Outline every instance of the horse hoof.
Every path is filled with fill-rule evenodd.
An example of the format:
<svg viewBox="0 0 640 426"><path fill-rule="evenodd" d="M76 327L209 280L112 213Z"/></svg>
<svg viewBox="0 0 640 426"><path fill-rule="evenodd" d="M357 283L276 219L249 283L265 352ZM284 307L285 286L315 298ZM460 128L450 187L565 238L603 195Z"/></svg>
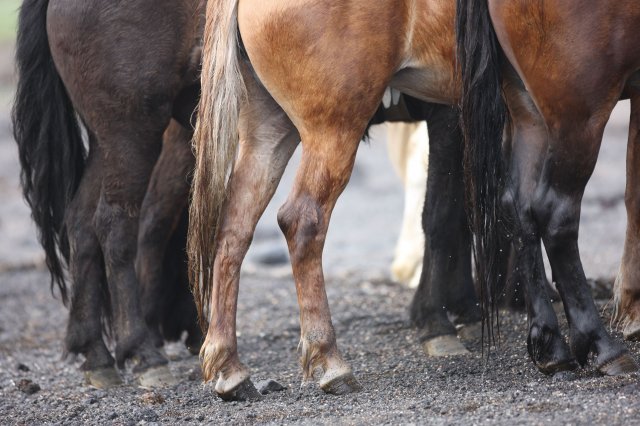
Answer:
<svg viewBox="0 0 640 426"><path fill-rule="evenodd" d="M478 340L482 338L482 322L474 322L467 324L463 324L457 327L457 334L461 339L468 340Z"/></svg>
<svg viewBox="0 0 640 426"><path fill-rule="evenodd" d="M117 370L113 366L99 369L86 371L84 373L85 379L87 384L98 389L106 389L118 386L123 384L122 378Z"/></svg>
<svg viewBox="0 0 640 426"><path fill-rule="evenodd" d="M321 382L320 385L321 389L326 393L334 395L343 395L358 392L363 388L350 370L349 372L333 378L325 382Z"/></svg>
<svg viewBox="0 0 640 426"><path fill-rule="evenodd" d="M460 341L456 335L442 335L423 342L423 349L427 356L437 357L461 355L466 355L470 353Z"/></svg>
<svg viewBox="0 0 640 426"><path fill-rule="evenodd" d="M250 378L246 378L232 389L221 392L218 391L218 385L216 385L216 393L222 400L227 401L255 401L260 400L264 397L256 388Z"/></svg>
<svg viewBox="0 0 640 426"><path fill-rule="evenodd" d="M137 379L139 386L145 388L154 388L172 386L178 383L178 380L172 374L167 365L159 365L161 366L152 367L146 370L139 375Z"/></svg>
<svg viewBox="0 0 640 426"><path fill-rule="evenodd" d="M578 366L577 362L573 359L568 359L560 361L552 361L544 363L537 363L536 365L539 370L545 375L552 376L559 379L563 377L564 373L570 372L576 370Z"/></svg>
<svg viewBox="0 0 640 426"><path fill-rule="evenodd" d="M624 327L623 332L623 336L625 340L630 341L640 341L640 321L633 321Z"/></svg>
<svg viewBox="0 0 640 426"><path fill-rule="evenodd" d="M598 371L603 374L609 376L624 375L633 373L638 371L639 367L636 361L631 355L627 353L623 353L623 354L611 360L604 363L598 367Z"/></svg>

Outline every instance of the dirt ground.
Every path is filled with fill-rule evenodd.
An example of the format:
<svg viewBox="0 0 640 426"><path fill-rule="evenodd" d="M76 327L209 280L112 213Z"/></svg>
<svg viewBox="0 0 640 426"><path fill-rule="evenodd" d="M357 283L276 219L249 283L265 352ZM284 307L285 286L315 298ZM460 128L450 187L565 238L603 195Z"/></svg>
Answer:
<svg viewBox="0 0 640 426"><path fill-rule="evenodd" d="M285 256L285 245L275 223L275 212L289 190L294 169L290 167L260 226L242 276L238 320L240 358L252 369L254 381L273 379L287 387L283 392L269 394L261 402L221 402L209 385L201 384L198 363L178 342L167 346L173 372L182 380L175 387L152 391L136 387L130 372L124 372L129 384L107 392L87 387L78 368L81 361L62 358L62 344L67 314L60 301L52 296L28 210L20 197L16 150L10 134L9 106L13 84L10 47L0 48L0 147L0 424L82 423L141 424L239 423L294 424L446 424L515 423L639 424L638 377L602 378L591 367L561 378L549 378L539 373L530 362L525 349L526 319L523 313L502 313L501 343L488 360L481 355L479 341L466 342L473 355L434 359L426 358L408 321L407 308L413 292L388 281L388 271L402 210L402 192L385 153L384 132L378 128L370 145L361 148L353 178L335 210L325 255L328 289L339 344L364 388L360 393L338 397L325 395L312 385L302 385L297 356L299 329L294 286L288 266L268 267L258 261L265 256ZM618 269L626 222L623 195L628 104L621 104L611 119L599 163L584 200L580 244L587 277L611 280ZM606 321L611 310L606 299L599 301ZM30 380L41 388L30 395L23 391L37 390L22 380ZM640 352L640 344L630 344L636 358Z"/></svg>

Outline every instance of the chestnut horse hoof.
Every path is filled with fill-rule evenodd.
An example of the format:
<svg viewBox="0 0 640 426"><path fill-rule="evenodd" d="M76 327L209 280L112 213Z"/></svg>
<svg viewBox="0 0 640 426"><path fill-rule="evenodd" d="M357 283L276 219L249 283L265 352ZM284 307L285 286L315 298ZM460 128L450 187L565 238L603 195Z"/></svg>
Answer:
<svg viewBox="0 0 640 426"><path fill-rule="evenodd" d="M423 349L427 356L438 357L449 356L464 355L471 354L460 341L456 335L443 335L427 340L423 344Z"/></svg>
<svg viewBox="0 0 640 426"><path fill-rule="evenodd" d="M613 376L630 374L638 371L639 367L637 363L633 357L628 353L623 353L623 354L609 361L608 361L597 367L599 372L605 375Z"/></svg>
<svg viewBox="0 0 640 426"><path fill-rule="evenodd" d="M106 389L122 385L123 383L121 376L117 370L113 367L107 367L94 370L89 370L84 372L85 379L87 384L98 389Z"/></svg>
<svg viewBox="0 0 640 426"><path fill-rule="evenodd" d="M161 366L152 367L146 370L139 375L137 379L139 386L145 388L154 388L172 386L178 383L178 380L172 374L167 365L159 365Z"/></svg>
<svg viewBox="0 0 640 426"><path fill-rule="evenodd" d="M227 401L255 401L260 400L264 397L256 388L250 378L247 378L232 389L224 392L218 392L218 386L216 386L216 393L222 400Z"/></svg>
<svg viewBox="0 0 640 426"><path fill-rule="evenodd" d="M339 376L331 378L331 379L325 382L321 382L320 385L321 389L326 393L334 395L343 395L351 393L359 392L363 388L350 370L349 372Z"/></svg>

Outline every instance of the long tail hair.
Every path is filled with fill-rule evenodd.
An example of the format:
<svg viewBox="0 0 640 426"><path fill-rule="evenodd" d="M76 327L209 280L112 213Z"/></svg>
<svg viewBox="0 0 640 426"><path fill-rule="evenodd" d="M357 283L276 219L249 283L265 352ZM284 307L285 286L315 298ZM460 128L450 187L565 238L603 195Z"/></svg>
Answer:
<svg viewBox="0 0 640 426"><path fill-rule="evenodd" d="M494 339L493 326L497 322L498 296L500 244L499 233L501 229L500 201L504 175L502 153L503 131L507 122L508 114L502 92L501 57L502 53L490 17L487 0L457 0L456 23L457 50L462 82L461 112L462 128L465 141L465 175L471 228L475 236L473 247L476 275L479 284L483 309L483 327L487 327L490 341Z"/></svg>
<svg viewBox="0 0 640 426"><path fill-rule="evenodd" d="M199 105L193 144L196 160L192 190L192 198L189 213L189 224L188 247L190 280L197 307L201 326L206 328L208 317L208 309L213 281L213 270L216 233L221 209L226 193L226 182L234 163L238 145L238 127L240 103L246 95L246 89L242 75L239 61L240 51L237 18L238 0L211 0L207 3L201 80L202 94Z"/></svg>
<svg viewBox="0 0 640 426"><path fill-rule="evenodd" d="M51 275L51 286L58 285L64 302L67 302L67 290L64 278L64 268L70 254L64 224L65 211L77 189L84 170L86 152L77 118L72 104L54 64L49 45L46 27L48 0L25 0L20 10L17 36L16 59L18 74L18 86L12 113L13 133L18 146L21 169L21 182L24 196L31 209L33 219L37 227L40 242L45 252L47 265Z"/></svg>

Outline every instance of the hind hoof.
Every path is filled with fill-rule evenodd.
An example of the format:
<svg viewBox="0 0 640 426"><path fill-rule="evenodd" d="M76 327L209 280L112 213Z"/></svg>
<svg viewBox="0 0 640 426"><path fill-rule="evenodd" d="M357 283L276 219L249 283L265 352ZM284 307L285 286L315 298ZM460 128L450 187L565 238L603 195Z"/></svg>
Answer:
<svg viewBox="0 0 640 426"><path fill-rule="evenodd" d="M576 370L578 366L577 362L573 359L567 359L569 360L557 361L553 361L545 363L536 363L536 367L544 374L550 376L561 378L563 373L570 372Z"/></svg>
<svg viewBox="0 0 640 426"><path fill-rule="evenodd" d="M438 357L449 356L466 355L470 353L460 341L456 335L442 335L423 342L423 349L427 356Z"/></svg>
<svg viewBox="0 0 640 426"><path fill-rule="evenodd" d="M336 395L343 395L351 393L359 392L363 388L353 374L350 370L349 372L340 376L331 379L325 382L320 384L321 389L325 392L329 394Z"/></svg>
<svg viewBox="0 0 640 426"><path fill-rule="evenodd" d="M457 329L457 334L461 339L468 340L478 340L482 338L482 322L475 322L474 323L464 324L460 325Z"/></svg>
<svg viewBox="0 0 640 426"><path fill-rule="evenodd" d="M139 386L145 388L154 388L172 386L178 383L177 379L172 374L167 365L159 365L161 366L152 367L146 370L139 375L137 379Z"/></svg>
<svg viewBox="0 0 640 426"><path fill-rule="evenodd" d="M623 353L623 354L611 360L604 363L598 367L598 371L603 374L609 376L624 375L633 373L638 371L639 367L637 363L633 357L628 353Z"/></svg>
<svg viewBox="0 0 640 426"><path fill-rule="evenodd" d="M623 336L625 340L632 341L640 341L640 321L634 321L624 327L623 332Z"/></svg>
<svg viewBox="0 0 640 426"><path fill-rule="evenodd" d="M216 386L216 393L222 400L227 401L255 401L260 400L264 397L256 388L250 378L247 378L232 388L221 392L218 391L218 383Z"/></svg>
<svg viewBox="0 0 640 426"><path fill-rule="evenodd" d="M122 385L123 383L121 376L117 370L113 366L99 369L86 371L84 373L85 379L87 384L98 389L106 389Z"/></svg>

